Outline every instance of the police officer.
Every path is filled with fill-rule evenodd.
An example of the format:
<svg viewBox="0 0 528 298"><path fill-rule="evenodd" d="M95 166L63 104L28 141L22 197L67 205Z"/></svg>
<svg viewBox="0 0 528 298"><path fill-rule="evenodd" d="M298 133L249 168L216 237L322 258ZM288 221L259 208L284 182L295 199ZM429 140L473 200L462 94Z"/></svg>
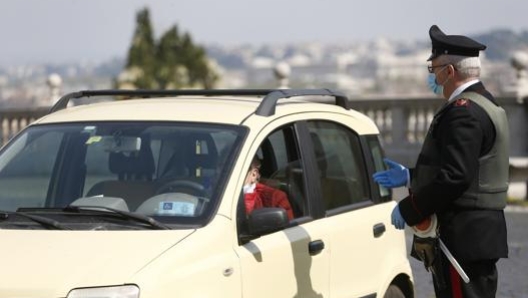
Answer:
<svg viewBox="0 0 528 298"><path fill-rule="evenodd" d="M479 54L486 46L465 36L445 34L434 24L429 31L432 44L432 53L429 59L429 83L431 90L447 100L434 116L414 169L408 169L392 160L386 160L389 170L376 173L373 178L380 184L389 188L408 185L410 195L400 201L391 214L392 224L398 229L403 229L405 225L414 226L433 215L437 215L439 236L469 277L469 284L463 281L442 253L438 254L445 283L437 283L433 274L436 297L495 297L498 277L496 266L497 259L508 257L507 232L504 212L508 183L509 132L506 114L480 80L480 65Z"/></svg>

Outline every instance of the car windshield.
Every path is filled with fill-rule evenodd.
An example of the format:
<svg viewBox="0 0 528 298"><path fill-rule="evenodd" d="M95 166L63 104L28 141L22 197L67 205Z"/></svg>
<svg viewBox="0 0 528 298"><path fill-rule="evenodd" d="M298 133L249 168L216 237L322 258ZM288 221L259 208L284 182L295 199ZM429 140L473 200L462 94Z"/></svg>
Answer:
<svg viewBox="0 0 528 298"><path fill-rule="evenodd" d="M183 123L123 122L95 122L90 123L68 123L48 125L37 125L29 127L1 150L0 157L0 209L14 220L19 218L27 221L28 216L16 216L16 212L51 218L70 229L81 221L87 225L107 221L109 225L115 222L115 217L108 221L107 215L118 213L102 211L115 210L136 213L174 228L204 225L210 218L218 203L236 154L246 131L241 126ZM6 215L0 222L0 228L8 222ZM87 210L92 212L71 212L71 210ZM94 212L98 206L101 212Z"/></svg>

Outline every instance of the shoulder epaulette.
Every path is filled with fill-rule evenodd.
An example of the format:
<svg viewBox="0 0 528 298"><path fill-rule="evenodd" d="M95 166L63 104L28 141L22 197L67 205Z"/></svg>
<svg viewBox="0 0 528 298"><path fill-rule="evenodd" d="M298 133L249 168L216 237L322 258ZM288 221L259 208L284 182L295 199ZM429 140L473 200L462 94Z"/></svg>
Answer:
<svg viewBox="0 0 528 298"><path fill-rule="evenodd" d="M458 107L469 106L470 100L471 99L463 98L459 98L461 99L457 99L454 103L454 106Z"/></svg>

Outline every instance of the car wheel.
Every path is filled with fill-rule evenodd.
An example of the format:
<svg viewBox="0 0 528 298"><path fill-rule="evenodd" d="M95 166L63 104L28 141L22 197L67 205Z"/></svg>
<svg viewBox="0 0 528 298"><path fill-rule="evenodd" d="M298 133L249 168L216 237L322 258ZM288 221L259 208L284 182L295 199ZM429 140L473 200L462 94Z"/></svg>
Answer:
<svg viewBox="0 0 528 298"><path fill-rule="evenodd" d="M391 284L387 290L384 296L384 298L404 298L406 297L402 291L398 286Z"/></svg>

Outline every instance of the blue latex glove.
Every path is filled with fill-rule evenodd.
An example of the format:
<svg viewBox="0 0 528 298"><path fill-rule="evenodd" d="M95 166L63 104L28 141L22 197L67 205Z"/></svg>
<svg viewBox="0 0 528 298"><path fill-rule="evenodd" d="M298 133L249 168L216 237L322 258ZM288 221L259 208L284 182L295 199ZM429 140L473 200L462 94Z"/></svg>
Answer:
<svg viewBox="0 0 528 298"><path fill-rule="evenodd" d="M400 212L399 207L400 206L396 205L391 214L391 222L395 227L396 229L400 230L404 229L405 225L405 221Z"/></svg>
<svg viewBox="0 0 528 298"><path fill-rule="evenodd" d="M392 188L404 186L408 183L408 169L402 165L395 162L385 157L384 162L389 166L389 170L374 173L373 177L376 182L381 185L387 188Z"/></svg>

